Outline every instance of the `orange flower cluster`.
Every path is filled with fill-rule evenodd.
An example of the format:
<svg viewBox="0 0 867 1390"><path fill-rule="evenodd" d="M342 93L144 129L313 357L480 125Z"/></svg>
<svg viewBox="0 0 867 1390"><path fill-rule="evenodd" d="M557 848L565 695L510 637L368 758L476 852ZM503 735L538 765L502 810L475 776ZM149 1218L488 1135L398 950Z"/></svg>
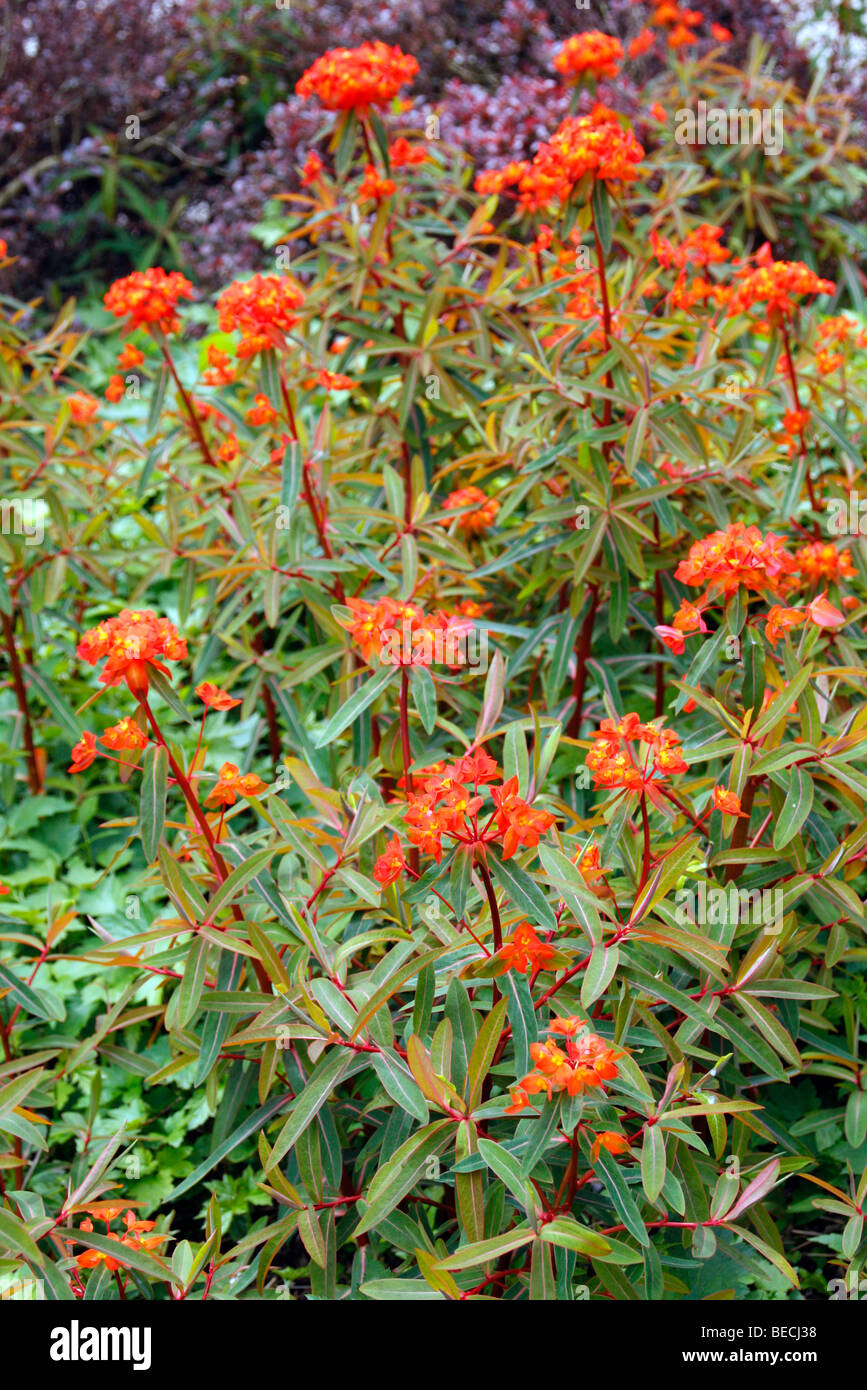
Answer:
<svg viewBox="0 0 867 1390"><path fill-rule="evenodd" d="M717 785L713 790L712 799L713 809L721 811L725 815L742 816L746 814L741 811L741 804L738 795Z"/></svg>
<svg viewBox="0 0 867 1390"><path fill-rule="evenodd" d="M596 78L616 78L623 56L623 47L617 38L594 30L577 34L567 38L554 59L553 68L566 77L582 78L586 75Z"/></svg>
<svg viewBox="0 0 867 1390"><path fill-rule="evenodd" d="M730 259L731 252L719 243L724 235L724 228L710 224L701 224L688 233L681 243L676 246L654 229L650 231L650 243L654 256L664 268L682 269L689 265L703 267Z"/></svg>
<svg viewBox="0 0 867 1390"><path fill-rule="evenodd" d="M117 318L127 318L125 331L131 332L138 328L149 330L155 328L165 334L176 332L181 325L176 311L179 298L193 298L193 286L180 272L167 272L158 266L144 271L136 271L114 282L104 296L104 307Z"/></svg>
<svg viewBox="0 0 867 1390"><path fill-rule="evenodd" d="M548 943L541 940L532 926L525 922L518 926L498 954L507 967L521 973L534 973L545 968L554 956L554 950Z"/></svg>
<svg viewBox="0 0 867 1390"><path fill-rule="evenodd" d="M530 1044L530 1054L535 1064L534 1070L510 1090L512 1103L504 1113L519 1113L530 1104L530 1096L545 1092L550 1101L556 1091L572 1096L604 1088L604 1083L618 1076L617 1060L624 1055L623 1051L611 1047L594 1032L580 1032L588 1025L576 1017L564 1018L554 1017L549 1031L562 1037L562 1046L552 1038L545 1043Z"/></svg>
<svg viewBox="0 0 867 1390"><path fill-rule="evenodd" d="M378 202L392 195L396 190L396 185L393 180L380 175L374 164L368 163L365 168L364 177L358 191L358 202L374 200Z"/></svg>
<svg viewBox="0 0 867 1390"><path fill-rule="evenodd" d="M757 527L738 522L729 525L725 531L717 531L692 545L686 560L679 562L674 578L692 586L706 586L728 597L741 586L753 592L778 592L786 587L797 567L792 557L785 552L785 540L770 533L764 538Z"/></svg>
<svg viewBox="0 0 867 1390"><path fill-rule="evenodd" d="M605 719L591 736L596 742L587 755L586 764L593 775L594 786L598 788L621 788L644 791L655 780L687 771L688 767L682 756L679 737L674 731L642 723L637 714L630 713L617 720ZM635 741L643 745L647 751L636 757L631 746Z"/></svg>
<svg viewBox="0 0 867 1390"><path fill-rule="evenodd" d="M675 0L660 0L650 19L652 25L669 29L667 43L670 48L676 49L694 44L698 41L692 31L700 24L704 17L703 12L687 9L681 9Z"/></svg>
<svg viewBox="0 0 867 1390"><path fill-rule="evenodd" d="M372 602L350 596L345 602L352 615L338 620L358 646L364 660L369 663L402 666L441 664L452 666L461 664L461 642L472 629L472 620L464 615L438 610L429 614L415 601L396 600L384 596Z"/></svg>
<svg viewBox="0 0 867 1390"><path fill-rule="evenodd" d="M817 584L823 580L837 583L857 577L857 571L853 565L850 549L838 551L833 544L814 541L796 551L794 561L797 569L806 582Z"/></svg>
<svg viewBox="0 0 867 1390"><path fill-rule="evenodd" d="M660 265L666 269L676 268L678 274L671 292L671 303L674 308L689 309L695 304L712 300L719 305L726 303L732 294L730 288L713 282L701 274L697 274L690 280L688 272L701 270L713 264L719 264L728 260L732 253L719 243L724 233L723 228L709 224L702 224L690 232L678 246L652 229L650 235L651 248Z"/></svg>
<svg viewBox="0 0 867 1390"><path fill-rule="evenodd" d="M254 397L254 406L247 410L245 417L246 422L252 426L257 427L270 424L277 419L277 414L265 393L257 393Z"/></svg>
<svg viewBox="0 0 867 1390"><path fill-rule="evenodd" d="M654 629L665 645L677 656L685 651L685 635L698 631L704 634L708 630L702 616L702 610L695 605L690 604L687 600L683 600L678 611L674 616L672 626L658 625Z"/></svg>
<svg viewBox="0 0 867 1390"><path fill-rule="evenodd" d="M482 818L483 797L478 792L500 776L500 770L492 758L482 750L476 749L451 764L440 763L412 774L412 786L408 789L405 819L408 840L423 853L441 862L443 835L483 855L488 844L501 844L503 860L513 856L521 846L534 847L556 819L553 814L531 806L518 795L518 781L514 777L499 786L489 786L494 810L486 810ZM394 855L399 847L393 840L378 862L374 874L381 883L387 873L395 877L400 870ZM397 785L406 788L403 777Z"/></svg>
<svg viewBox="0 0 867 1390"><path fill-rule="evenodd" d="M816 331L817 345L815 360L817 370L820 375L825 376L842 366L846 356L841 352L831 351L832 345L845 345L858 325L844 315L838 315L828 318L819 324ZM855 346L862 348L867 346L867 333L859 332L854 338Z"/></svg>
<svg viewBox="0 0 867 1390"><path fill-rule="evenodd" d="M792 319L797 309L796 300L800 297L834 293L835 285L829 280L821 278L803 262L774 261L768 242L754 256L755 268L745 267L739 274L739 282L730 300L729 309L732 314L744 313L759 304L765 305L766 324L770 327L784 325Z"/></svg>
<svg viewBox="0 0 867 1390"><path fill-rule="evenodd" d="M824 591L807 605L804 610L775 605L770 608L766 618L766 636L774 649L780 636L790 629L808 621L822 628L832 628L840 626L845 623L845 615L828 601Z"/></svg>
<svg viewBox="0 0 867 1390"><path fill-rule="evenodd" d="M395 834L391 837L383 854L379 856L375 864L373 873L376 880L384 887L388 886L398 878L406 866L406 861L400 845L399 837Z"/></svg>
<svg viewBox="0 0 867 1390"><path fill-rule="evenodd" d="M413 145L404 137L400 137L389 145L388 153L391 167L396 168L418 165L428 162L429 158L428 153L422 145L417 144Z"/></svg>
<svg viewBox="0 0 867 1390"><path fill-rule="evenodd" d="M169 670L158 658L174 661L185 659L187 655L187 642L180 637L174 624L149 610L135 611L125 609L118 615L85 632L77 647L78 657L92 666L107 656L106 664L100 676L101 683L107 686L119 685L124 679L133 694L139 697L146 695L149 685L148 672L151 667L168 676Z"/></svg>
<svg viewBox="0 0 867 1390"><path fill-rule="evenodd" d="M456 523L459 529L471 535L482 534L493 525L500 506L499 501L488 497L482 490L473 485L453 491L442 504L447 511L475 505L475 509L458 517Z"/></svg>
<svg viewBox="0 0 867 1390"><path fill-rule="evenodd" d="M651 29L645 28L634 38L630 42L627 52L630 59L635 59L651 49L655 45L656 37Z"/></svg>
<svg viewBox="0 0 867 1390"><path fill-rule="evenodd" d="M140 750L147 746L148 738L132 717L125 717L116 724L108 728L100 737L100 741L107 747L113 750Z"/></svg>
<svg viewBox="0 0 867 1390"><path fill-rule="evenodd" d="M310 151L306 157L301 176L301 187L308 187L317 181L321 175L324 166L320 156L314 151Z"/></svg>
<svg viewBox="0 0 867 1390"><path fill-rule="evenodd" d="M557 200L564 204L585 175L610 183L631 181L638 177L637 166L644 157L644 150L631 131L622 128L615 114L598 105L590 115L566 118L548 142L540 146L531 162L514 162L501 171L488 171L478 176L475 187L479 193L503 192L507 187L517 185L520 205L529 212L549 207Z"/></svg>
<svg viewBox="0 0 867 1390"><path fill-rule="evenodd" d="M221 766L216 784L206 799L206 804L216 806L230 806L235 803L239 794L245 797L257 796L266 789L267 784L256 775L251 773L240 775L238 767L227 761Z"/></svg>
<svg viewBox="0 0 867 1390"><path fill-rule="evenodd" d="M124 1214L125 1234L121 1235L108 1229L110 1222L120 1215L124 1208L124 1203L101 1202L85 1209L89 1214L80 1224L80 1230L88 1234L94 1230L92 1216L106 1224L106 1237L120 1246L136 1251L150 1251L158 1248L161 1243L170 1238L165 1232L151 1235L156 1223L151 1220L139 1220L132 1209L127 1209ZM117 1257L95 1249L88 1249L75 1258L78 1269L93 1269L102 1262L110 1272L125 1268L122 1252L119 1248ZM82 1242L68 1239L65 1243L69 1248Z"/></svg>
<svg viewBox="0 0 867 1390"><path fill-rule="evenodd" d="M242 700L231 697L230 693L209 682L205 682L196 687L196 694L208 708L212 708L223 713L242 704Z"/></svg>
<svg viewBox="0 0 867 1390"><path fill-rule="evenodd" d="M70 413L74 422L82 424L90 423L99 410L99 402L87 393L82 391L76 391L69 398Z"/></svg>
<svg viewBox="0 0 867 1390"><path fill-rule="evenodd" d="M208 385L219 386L232 383L236 374L229 354L211 344L207 349L208 368L203 374L203 382Z"/></svg>
<svg viewBox="0 0 867 1390"><path fill-rule="evenodd" d="M314 383L328 391L337 390L351 390L360 385L358 381L344 374L332 372L322 367L317 373Z"/></svg>
<svg viewBox="0 0 867 1390"><path fill-rule="evenodd" d="M605 892L609 891L604 883L604 877L611 871L601 868L600 846L593 842L583 852L579 850L573 857L572 862L575 863L587 887L595 893Z"/></svg>
<svg viewBox="0 0 867 1390"><path fill-rule="evenodd" d="M391 47L381 41L367 42L356 48L336 48L327 51L304 73L296 85L296 93L304 99L315 95L326 109L363 111L370 107L385 107L391 102L403 86L412 81L419 71L419 65L414 57L404 54L398 46Z"/></svg>
<svg viewBox="0 0 867 1390"><path fill-rule="evenodd" d="M257 275L246 281L233 283L221 293L216 304L220 329L224 332L240 331L241 339L236 349L237 357L246 358L284 344L284 335L289 332L298 320L297 311L303 303L303 296L299 288L285 277Z"/></svg>

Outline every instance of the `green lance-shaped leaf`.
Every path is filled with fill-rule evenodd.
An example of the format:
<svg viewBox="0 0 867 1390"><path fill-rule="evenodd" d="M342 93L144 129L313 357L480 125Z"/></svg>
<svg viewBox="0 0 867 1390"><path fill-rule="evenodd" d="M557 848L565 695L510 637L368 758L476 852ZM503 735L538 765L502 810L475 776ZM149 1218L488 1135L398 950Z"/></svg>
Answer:
<svg viewBox="0 0 867 1390"><path fill-rule="evenodd" d="M552 931L557 931L557 920L553 909L539 886L524 869L520 868L513 860L503 861L491 853L489 857L490 866L494 876L510 897L513 904L540 926Z"/></svg>
<svg viewBox="0 0 867 1390"><path fill-rule="evenodd" d="M560 1216L543 1226L540 1233L542 1240L548 1241L562 1248L573 1250L582 1255L593 1258L607 1255L612 1249L611 1242L605 1237L582 1226L572 1218Z"/></svg>
<svg viewBox="0 0 867 1390"><path fill-rule="evenodd" d="M373 1059L373 1066L385 1091L401 1108L423 1124L429 1123L428 1105L416 1081L397 1055L389 1049L382 1049Z"/></svg>
<svg viewBox="0 0 867 1390"><path fill-rule="evenodd" d="M238 1127L166 1197L167 1202L172 1202L191 1189L241 1143L266 1125L271 1118L287 1103L288 1099L285 1095L272 1099L246 1117Z"/></svg>
<svg viewBox="0 0 867 1390"><path fill-rule="evenodd" d="M666 1168L666 1158L664 1136L662 1132L656 1125L645 1125L642 1148L641 1165L642 1186L649 1201L655 1202L661 1191L665 1180Z"/></svg>
<svg viewBox="0 0 867 1390"><path fill-rule="evenodd" d="M179 988L178 1021L182 1028L193 1019L198 1011L204 985L207 959L210 944L205 938L198 936L193 940L187 955L182 978Z"/></svg>
<svg viewBox="0 0 867 1390"><path fill-rule="evenodd" d="M411 688L414 704L425 730L428 735L432 734L436 723L437 707L436 692L433 678L429 670L423 666L416 666L411 669Z"/></svg>
<svg viewBox="0 0 867 1390"><path fill-rule="evenodd" d="M360 1223L353 1233L355 1239L371 1229L386 1218L421 1178L429 1159L437 1155L445 1146L449 1139L453 1121L444 1119L426 1126L412 1134L397 1150L386 1164L377 1170L368 1188L367 1203Z"/></svg>
<svg viewBox="0 0 867 1390"><path fill-rule="evenodd" d="M378 696L386 687L394 676L395 668L389 666L378 671L353 692L321 729L314 735L313 740L316 747L322 747L334 741Z"/></svg>
<svg viewBox="0 0 867 1390"><path fill-rule="evenodd" d="M351 1051L338 1048L320 1057L309 1076L275 1142L266 1170L266 1174L275 1168L318 1113L343 1076L348 1072L355 1059Z"/></svg>
<svg viewBox="0 0 867 1390"><path fill-rule="evenodd" d="M534 1238L534 1233L529 1227L521 1227L485 1240L461 1247L453 1254L441 1259L439 1263L441 1268L451 1270L461 1270L487 1264L530 1243Z"/></svg>
<svg viewBox="0 0 867 1390"><path fill-rule="evenodd" d="M775 851L784 848L797 834L808 816L813 804L814 786L811 776L803 767L796 766L791 769L784 805L774 828L773 845Z"/></svg>
<svg viewBox="0 0 867 1390"><path fill-rule="evenodd" d="M140 810L140 832L143 849L147 861L151 863L156 859L165 821L169 763L167 749L162 745L150 745L145 755L142 771Z"/></svg>
<svg viewBox="0 0 867 1390"><path fill-rule="evenodd" d="M644 1248L649 1244L649 1237L641 1217L639 1209L628 1186L624 1175L613 1156L603 1149L594 1162L594 1166L604 1185L625 1227Z"/></svg>

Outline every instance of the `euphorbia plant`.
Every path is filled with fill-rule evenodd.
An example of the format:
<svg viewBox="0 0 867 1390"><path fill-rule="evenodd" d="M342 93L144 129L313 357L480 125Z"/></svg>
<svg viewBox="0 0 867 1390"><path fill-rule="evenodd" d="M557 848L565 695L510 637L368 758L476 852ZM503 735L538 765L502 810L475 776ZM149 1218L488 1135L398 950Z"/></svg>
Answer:
<svg viewBox="0 0 867 1390"><path fill-rule="evenodd" d="M291 259L187 308L188 282L158 268L122 278L104 300L129 335L115 365L146 378L145 401L86 380L34 387L9 420L15 480L45 489L68 528L47 599L35 564L10 544L10 684L31 779L40 777L39 738L51 745L51 789L96 824L94 862L77 868L77 897L47 932L14 864L4 908L28 929L9 931L0 1016L12 1146L1 1240L51 1286L134 1294L145 1279L161 1297L270 1296L301 1260L317 1298L678 1298L709 1287L780 1291L822 1277L828 1236L806 1258L791 1239L792 1221L832 1222L833 1262L861 1260L865 1124L858 1050L864 844L864 540L823 533L826 504L847 499L864 411L861 323L822 309L836 282L711 223L681 187L662 118L639 139L623 115L580 103L530 160L472 175L456 153L401 122L416 61L398 50L368 45L323 55L298 88L336 114L276 235ZM74 1187L44 1170L36 1193L24 1181L40 1104L114 1069L197 1104L183 1168L157 1176L176 1136L141 1123L142 1173L122 1185L109 1128L62 1118L61 1136L79 1145ZM109 990L108 1014L74 1043L61 1031L66 963ZM568 42L554 69L584 82L642 57L598 33ZM107 1191L110 1210L161 1209L159 1238L134 1219L133 1239L67 1223ZM697 13L663 5L653 18L674 53L690 48ZM50 418L62 386L65 428L26 470L31 416ZM98 663L114 722L100 735L79 725ZM249 1224L226 1249L237 1199ZM837 1129L822 1148L812 1110ZM832 1208L807 1185L833 1186Z"/></svg>

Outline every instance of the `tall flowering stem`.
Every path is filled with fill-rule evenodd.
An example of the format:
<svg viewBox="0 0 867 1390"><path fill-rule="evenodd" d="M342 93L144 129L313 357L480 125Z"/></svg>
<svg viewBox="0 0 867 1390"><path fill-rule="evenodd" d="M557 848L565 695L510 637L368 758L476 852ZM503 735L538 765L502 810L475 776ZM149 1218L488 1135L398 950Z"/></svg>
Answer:
<svg viewBox="0 0 867 1390"><path fill-rule="evenodd" d="M8 655L16 701L21 718L26 756L28 785L31 795L40 795L44 790L37 757L32 723L24 680L15 640L13 615L1 613L4 639Z"/></svg>
<svg viewBox="0 0 867 1390"><path fill-rule="evenodd" d="M413 761L410 741L408 708L409 678L407 669L404 665L401 669L400 705L400 729L402 756L404 773L404 784L407 795L412 795L414 788L412 774L410 770ZM409 862L411 870L417 874L419 869L419 856L417 848L413 848L410 852Z"/></svg>
<svg viewBox="0 0 867 1390"><path fill-rule="evenodd" d="M148 701L146 692L138 696L140 706L153 732L157 743L165 749L172 776L181 790L188 806L202 833L214 871L220 883L224 883L229 874L228 866L219 851L210 825L194 791L183 770L177 762L162 733ZM253 957L253 966L260 986L265 992L270 993L270 981L266 970L260 961ZM236 921L243 921L243 914L237 904L232 903L232 911Z"/></svg>
<svg viewBox="0 0 867 1390"><path fill-rule="evenodd" d="M216 467L214 459L206 440L194 405L188 393L182 384L166 341L158 340L161 353L175 384L189 419L195 437L205 463L212 467Z"/></svg>
<svg viewBox="0 0 867 1390"><path fill-rule="evenodd" d="M799 390L788 330L784 323L782 329L783 345L787 371L793 397L793 409L801 414ZM805 426L802 419L799 428L799 434L801 449L801 454L805 462L805 478L812 511L817 512L818 508L807 453ZM816 537L818 537L818 524L814 523Z"/></svg>

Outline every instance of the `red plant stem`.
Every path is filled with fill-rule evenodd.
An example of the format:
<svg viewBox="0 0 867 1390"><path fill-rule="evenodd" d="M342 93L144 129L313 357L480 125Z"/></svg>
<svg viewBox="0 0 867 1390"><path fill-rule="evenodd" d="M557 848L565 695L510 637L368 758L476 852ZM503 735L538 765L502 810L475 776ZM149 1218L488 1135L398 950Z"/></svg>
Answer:
<svg viewBox="0 0 867 1390"><path fill-rule="evenodd" d="M159 345L162 355L171 374L188 416L197 442L205 463L216 469L216 464L201 427L201 423L192 400L181 382L171 355L165 342L161 341Z"/></svg>
<svg viewBox="0 0 867 1390"><path fill-rule="evenodd" d="M661 661L656 661L654 717L659 718L664 714L664 669ZM663 621L663 591L661 570L657 568L654 578L654 600L656 624L661 625ZM660 526L658 516L654 516L654 531L656 546L658 552L660 540Z"/></svg>
<svg viewBox="0 0 867 1390"><path fill-rule="evenodd" d="M591 590L591 599L590 608L581 630L576 650L576 667L573 688L575 705L567 730L567 735L576 739L579 735L582 721L587 662L590 652L593 631L599 600L599 585L594 585Z"/></svg>
<svg viewBox="0 0 867 1390"><path fill-rule="evenodd" d="M165 747L172 774L182 791L188 806L204 837L209 858L219 881L224 883L229 874L229 869L217 847L211 827L197 797L183 771L178 764L164 738L148 702L147 695L139 696L140 704L160 746ZM270 993L270 980L264 967L258 959L253 958L253 967L259 984L264 993ZM236 921L244 921L243 914L237 904L232 903L232 912Z"/></svg>
<svg viewBox="0 0 867 1390"><path fill-rule="evenodd" d="M487 865L483 860L478 860L478 866L485 889L491 913L495 954L502 949L502 934L500 917L495 892ZM495 998L498 993L496 982L494 982Z"/></svg>
<svg viewBox="0 0 867 1390"><path fill-rule="evenodd" d="M310 484L309 472L310 464L305 461L302 468L302 490L315 527L321 548L328 559L334 559L333 551L327 536L326 523L324 508L320 511ZM333 586L333 591L341 604L345 603L345 594L341 578L336 574Z"/></svg>
<svg viewBox="0 0 867 1390"><path fill-rule="evenodd" d="M26 753L28 786L31 795L42 795L43 789L36 752L32 724L22 670L16 647L14 633L14 616L2 613L2 623L5 643L7 650L17 706L22 719L24 741Z"/></svg>
<svg viewBox="0 0 867 1390"><path fill-rule="evenodd" d="M742 817L738 818L731 842L731 849L739 849L745 846L748 835L750 820L756 788L760 779L748 777L741 800ZM724 882L727 883L739 877L743 868L743 862L730 862L726 867Z"/></svg>
<svg viewBox="0 0 867 1390"><path fill-rule="evenodd" d="M407 528L411 526L413 511L412 478L412 467L410 450L407 444L403 442L402 449L404 464L404 489L405 493L404 506L404 521Z"/></svg>
<svg viewBox="0 0 867 1390"><path fill-rule="evenodd" d="M651 854L649 821L646 796L642 791L641 800L641 808L643 831L643 855L641 881L639 885L639 891L644 887L649 875L651 864Z"/></svg>
<svg viewBox="0 0 867 1390"><path fill-rule="evenodd" d="M269 685L267 675L263 672L261 695L265 710L269 739L269 749L272 765L276 767L280 764L282 748L275 701ZM263 631L259 631L253 639L253 647L260 656L267 655Z"/></svg>
<svg viewBox="0 0 867 1390"><path fill-rule="evenodd" d="M409 679L406 667L401 667L400 707L400 730L405 789L407 796L412 795L414 788L413 778L410 769L412 762L412 756L409 729L408 702ZM419 873L419 856L417 846L410 849L409 866L414 875Z"/></svg>
<svg viewBox="0 0 867 1390"><path fill-rule="evenodd" d="M784 352L788 376L793 395L793 403L794 409L800 412L800 400L796 372L792 355L788 331L784 324L782 330ZM818 509L807 454L805 429L802 425L799 430L801 447L801 454L805 461L805 476L811 508L815 513ZM818 539L819 534L818 522L815 526L815 534Z"/></svg>

